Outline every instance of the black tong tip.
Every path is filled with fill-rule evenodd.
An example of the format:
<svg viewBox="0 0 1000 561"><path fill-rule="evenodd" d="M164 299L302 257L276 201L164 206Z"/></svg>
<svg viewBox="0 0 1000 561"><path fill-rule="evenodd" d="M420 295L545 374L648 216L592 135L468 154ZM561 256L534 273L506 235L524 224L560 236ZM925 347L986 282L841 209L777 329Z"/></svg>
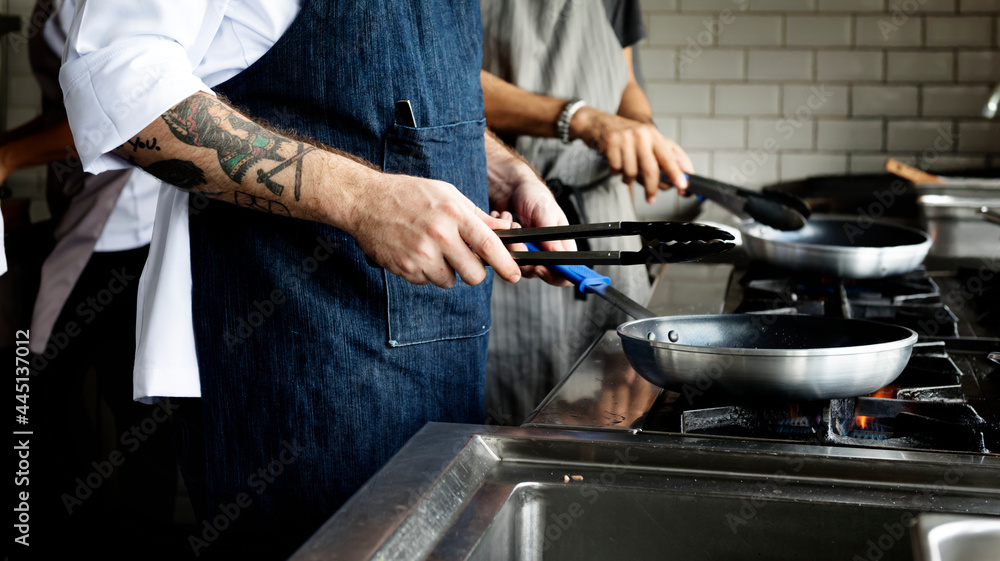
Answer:
<svg viewBox="0 0 1000 561"><path fill-rule="evenodd" d="M604 237L639 236L653 243L680 242L704 242L720 240L733 240L734 236L724 230L715 227L697 223L662 221L640 222L624 222L616 222L533 228L524 228L504 230L494 230L505 243L534 243L546 241Z"/></svg>
<svg viewBox="0 0 1000 561"><path fill-rule="evenodd" d="M721 254L729 251L735 247L734 243L723 241L714 240L683 243L663 243L646 245L638 252L622 253L621 263L626 265L639 264L654 264L677 263L696 261L712 256Z"/></svg>
<svg viewBox="0 0 1000 561"><path fill-rule="evenodd" d="M544 252L513 252L515 259L522 265L530 264L629 265L688 262L723 253L735 247L730 241L736 239L733 235L722 229L707 225L681 222L615 222L566 226L504 230L496 230L497 235L507 244L518 243L535 243L543 241L620 236L641 236L644 240L644 245L639 251Z"/></svg>
<svg viewBox="0 0 1000 561"><path fill-rule="evenodd" d="M689 174L688 192L713 200L734 213L745 215L763 224L779 230L798 230L805 226L806 220L811 215L811 210L806 202L791 194L773 189L766 189L758 192L742 188L705 177Z"/></svg>

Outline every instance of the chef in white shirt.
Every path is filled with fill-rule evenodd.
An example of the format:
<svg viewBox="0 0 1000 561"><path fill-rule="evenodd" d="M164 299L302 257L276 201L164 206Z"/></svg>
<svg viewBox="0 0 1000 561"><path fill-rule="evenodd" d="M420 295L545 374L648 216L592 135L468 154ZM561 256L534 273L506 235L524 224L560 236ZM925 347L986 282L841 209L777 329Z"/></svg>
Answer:
<svg viewBox="0 0 1000 561"><path fill-rule="evenodd" d="M219 553L226 538L258 554L287 555L427 421L481 422L490 279L483 260L508 282L532 273L559 284L544 268L520 269L491 229L510 226L509 214L494 220L485 211L512 212L525 227L565 224L566 218L535 172L485 131L479 76L481 41L478 4L471 0L364 0L352 2L273 0L103 1L82 2L70 36L60 79L73 132L85 169L94 173L136 164L176 186L161 189L149 259L141 282L135 398L202 396L207 471L204 503L194 505L210 520L248 488L248 477L282 457L282 476L270 478L218 540L193 535L193 550ZM246 113L302 135L285 134L259 125L232 106L246 107Z"/></svg>

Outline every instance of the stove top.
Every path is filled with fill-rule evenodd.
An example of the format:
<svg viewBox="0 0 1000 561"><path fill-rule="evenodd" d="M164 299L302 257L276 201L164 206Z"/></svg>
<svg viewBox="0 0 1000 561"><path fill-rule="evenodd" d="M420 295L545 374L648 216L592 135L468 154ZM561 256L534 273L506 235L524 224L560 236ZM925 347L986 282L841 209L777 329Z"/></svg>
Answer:
<svg viewBox="0 0 1000 561"><path fill-rule="evenodd" d="M987 359L988 352L1000 350L994 307L978 302L990 294L990 277L974 270L932 274L923 269L902 276L871 280L846 280L787 273L755 262L744 268L697 264L665 268L649 307L661 315L722 312L804 314L863 319L906 326L921 336L904 371L892 384L869 395L815 402L765 402L688 389L685 393L659 389L635 374L625 359L616 333L608 331L590 350L526 422L526 426L564 427L794 442L817 445L893 449L913 449L980 454L1000 454L1000 366ZM677 292L688 295L678 307Z"/></svg>

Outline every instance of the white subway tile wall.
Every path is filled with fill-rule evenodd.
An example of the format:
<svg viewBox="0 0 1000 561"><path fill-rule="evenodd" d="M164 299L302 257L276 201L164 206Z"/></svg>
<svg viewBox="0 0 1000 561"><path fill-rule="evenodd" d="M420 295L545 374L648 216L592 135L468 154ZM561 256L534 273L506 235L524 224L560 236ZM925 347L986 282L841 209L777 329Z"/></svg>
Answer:
<svg viewBox="0 0 1000 561"><path fill-rule="evenodd" d="M920 51L888 51L887 56L887 82L950 82L954 81L955 57L953 51L942 51L932 52L925 48Z"/></svg>
<svg viewBox="0 0 1000 561"><path fill-rule="evenodd" d="M808 81L813 78L814 58L812 51L755 50L748 53L748 68L747 75L750 81Z"/></svg>
<svg viewBox="0 0 1000 561"><path fill-rule="evenodd" d="M716 85L715 100L715 113L721 115L779 115L779 107L780 87L776 85L748 85L744 84L724 85Z"/></svg>
<svg viewBox="0 0 1000 561"><path fill-rule="evenodd" d="M883 128L881 120L820 120L817 124L817 149L822 150L865 151L881 151L883 147Z"/></svg>
<svg viewBox="0 0 1000 561"><path fill-rule="evenodd" d="M853 89L853 114L857 116L918 116L918 94L919 90L917 86L871 86L855 85Z"/></svg>
<svg viewBox="0 0 1000 561"><path fill-rule="evenodd" d="M785 28L785 44L789 46L827 46L831 47L838 46L845 47L851 45L851 18L847 16L840 16L826 15L824 16L788 16Z"/></svg>
<svg viewBox="0 0 1000 561"><path fill-rule="evenodd" d="M954 124L950 121L893 121L888 123L887 150L892 151L902 151L907 150L917 152L928 149L943 152L953 152L957 146L953 137Z"/></svg>
<svg viewBox="0 0 1000 561"><path fill-rule="evenodd" d="M737 50L714 50L703 52L699 56L686 59L681 57L678 66L680 80L743 80L745 75L744 65L745 55L743 51Z"/></svg>
<svg viewBox="0 0 1000 561"><path fill-rule="evenodd" d="M650 36L640 47L640 62L646 70L647 90L658 122L664 122L682 147L697 153L696 171L752 187L828 173L869 173L882 171L888 156L936 170L1000 165L1000 119L988 121L980 115L987 98L1000 79L1000 0L681 0L673 1L642 1ZM675 49L674 74L662 60L664 49Z"/></svg>

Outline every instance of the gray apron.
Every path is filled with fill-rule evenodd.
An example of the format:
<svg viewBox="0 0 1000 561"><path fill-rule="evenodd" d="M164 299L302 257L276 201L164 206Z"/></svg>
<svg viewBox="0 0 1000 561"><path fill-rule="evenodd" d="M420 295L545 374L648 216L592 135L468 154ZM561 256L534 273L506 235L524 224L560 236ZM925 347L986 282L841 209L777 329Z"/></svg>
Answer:
<svg viewBox="0 0 1000 561"><path fill-rule="evenodd" d="M483 69L526 90L565 99L581 98L594 108L616 114L628 77L622 48L609 23L602 3L567 0L484 0L480 2L484 30ZM489 421L520 424L597 336L627 319L597 297L580 300L571 289L551 287L535 279L512 284L495 282L491 308L493 322L487 358L486 408ZM558 139L520 136L512 144L550 182L557 180L566 185L586 186L610 173L604 157L578 140L568 145ZM634 206L627 186L617 177L609 177L582 192L582 206L576 213L589 223L635 219ZM636 267L597 267L598 271L611 277L613 285L641 303L647 301L650 291L646 268ZM591 239L591 250L636 249L640 243L638 239Z"/></svg>
<svg viewBox="0 0 1000 561"><path fill-rule="evenodd" d="M84 172L78 158L69 158L49 164L47 174L47 201L56 224L54 232L55 246L43 264L39 289L33 312L31 327L31 350L37 354L43 354L57 319L92 254L97 241L132 171L128 169L93 175ZM43 33L36 33L29 41L29 56L32 70L41 88L45 113L56 118L65 115L62 92L57 79L61 60L60 53L53 52L46 43ZM52 15L56 10L51 0L37 2L32 15L32 21Z"/></svg>

